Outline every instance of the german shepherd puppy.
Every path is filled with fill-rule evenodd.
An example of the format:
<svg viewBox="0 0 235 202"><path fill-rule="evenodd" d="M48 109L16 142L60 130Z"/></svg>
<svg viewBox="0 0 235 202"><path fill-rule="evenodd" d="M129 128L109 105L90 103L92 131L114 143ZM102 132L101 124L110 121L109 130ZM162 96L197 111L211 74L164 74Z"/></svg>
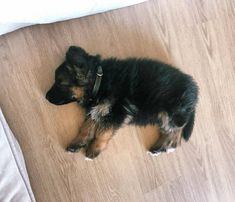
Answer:
<svg viewBox="0 0 235 202"><path fill-rule="evenodd" d="M125 124L132 124L140 126L153 125L158 125L160 129L160 138L149 150L151 154L158 154L169 151L176 148L180 143L182 137L187 141L190 137L193 129L195 114L195 109L198 98L198 88L192 77L169 65L155 60L132 58L122 60L114 58L103 59L98 55L90 55L83 48L72 46L67 50L65 61L55 70L55 82L46 95L47 100L54 104L61 105L76 101L86 112L86 118L80 130L78 135L67 148L67 151L74 152L78 152L82 147L86 147L86 156L91 159L97 157L101 151L105 149L109 141L118 129Z"/></svg>

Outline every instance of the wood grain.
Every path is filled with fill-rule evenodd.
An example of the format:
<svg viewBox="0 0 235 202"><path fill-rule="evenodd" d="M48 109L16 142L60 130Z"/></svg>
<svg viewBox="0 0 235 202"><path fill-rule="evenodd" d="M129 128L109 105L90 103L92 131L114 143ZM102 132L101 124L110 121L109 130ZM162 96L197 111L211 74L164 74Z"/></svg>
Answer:
<svg viewBox="0 0 235 202"><path fill-rule="evenodd" d="M38 25L20 30L0 37L0 105L11 128L19 141L23 151L32 185L37 201L41 202L114 201L158 201L162 202L203 201L235 201L235 115L235 14L235 4L233 0L151 0L145 3L130 7L83 18L47 25ZM101 53L104 57L113 56L124 58L132 56L141 57L152 57L172 64L194 76L200 87L200 96L194 133L189 143L184 144L174 153L153 157L146 154L146 150L154 141L157 137L157 129L152 127L142 128L126 127L121 129L109 144L108 148L93 162L85 161L83 153L75 154L68 153L63 150L76 135L83 120L83 113L74 103L58 107L48 103L45 98L45 92L52 85L55 67L63 61L65 50L71 45L78 45L93 53Z"/></svg>

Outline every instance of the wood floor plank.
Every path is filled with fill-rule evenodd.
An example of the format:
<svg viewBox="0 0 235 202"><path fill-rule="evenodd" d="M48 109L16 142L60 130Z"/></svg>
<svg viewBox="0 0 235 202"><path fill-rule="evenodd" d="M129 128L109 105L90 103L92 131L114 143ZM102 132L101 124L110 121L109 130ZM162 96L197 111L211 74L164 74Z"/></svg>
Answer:
<svg viewBox="0 0 235 202"><path fill-rule="evenodd" d="M150 0L142 4L82 18L46 25L38 25L18 30L0 37L0 105L12 130L21 145L25 158L31 182L37 201L42 202L69 202L138 201L160 202L205 201L226 201L230 202L235 200L235 118L234 114L235 108L235 0ZM108 148L94 162L84 161L84 153L73 154L65 152L64 148L69 144L78 131L83 119L83 112L74 103L58 107L46 102L45 93L53 82L55 69L64 59L65 50L71 45L79 45L94 54L98 53L105 57L113 56L122 58L129 57L149 57L161 60L174 65L193 76L200 86L200 95L194 132L189 142L184 144L173 153L154 157L149 156L146 151L157 138L159 128L149 127L144 128L126 127L122 128L110 143Z"/></svg>

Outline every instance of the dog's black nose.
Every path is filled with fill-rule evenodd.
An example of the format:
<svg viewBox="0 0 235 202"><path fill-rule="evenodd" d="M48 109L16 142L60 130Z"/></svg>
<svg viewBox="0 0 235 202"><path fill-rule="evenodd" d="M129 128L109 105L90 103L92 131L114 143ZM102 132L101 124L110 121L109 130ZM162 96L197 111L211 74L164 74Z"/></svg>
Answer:
<svg viewBox="0 0 235 202"><path fill-rule="evenodd" d="M50 97L48 92L47 91L46 98L48 100L50 100Z"/></svg>

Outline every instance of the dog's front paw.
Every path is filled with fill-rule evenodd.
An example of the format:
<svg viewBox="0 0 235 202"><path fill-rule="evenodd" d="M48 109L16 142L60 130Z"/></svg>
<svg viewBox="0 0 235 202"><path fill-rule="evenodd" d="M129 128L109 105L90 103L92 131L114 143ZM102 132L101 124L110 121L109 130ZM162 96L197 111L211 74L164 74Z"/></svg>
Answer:
<svg viewBox="0 0 235 202"><path fill-rule="evenodd" d="M80 145L76 144L70 144L66 149L66 151L74 153L77 152L79 152L82 147Z"/></svg>
<svg viewBox="0 0 235 202"><path fill-rule="evenodd" d="M97 157L100 153L100 152L101 151L90 148L88 148L86 151L86 152L85 156L89 159L93 159Z"/></svg>

